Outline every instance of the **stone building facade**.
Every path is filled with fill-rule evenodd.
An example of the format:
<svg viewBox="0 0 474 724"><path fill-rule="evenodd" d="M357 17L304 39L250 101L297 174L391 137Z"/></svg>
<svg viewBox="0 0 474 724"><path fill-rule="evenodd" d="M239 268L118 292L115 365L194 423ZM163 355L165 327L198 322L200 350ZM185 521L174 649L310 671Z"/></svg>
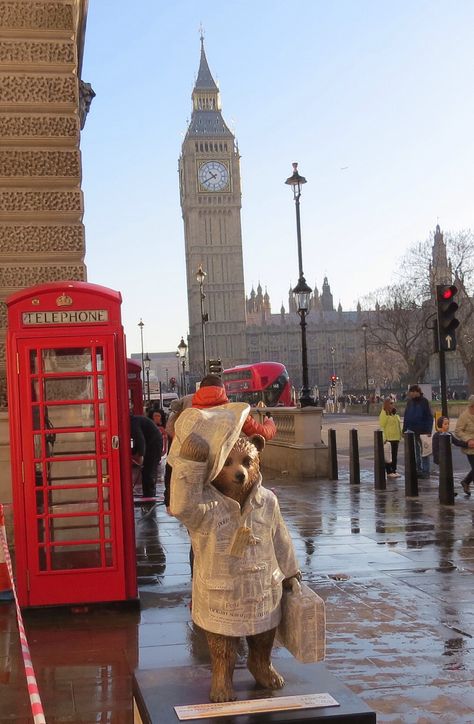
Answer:
<svg viewBox="0 0 474 724"><path fill-rule="evenodd" d="M6 307L4 301L12 292L39 283L58 280L86 280L86 268L84 263L85 245L81 183L80 131L94 93L90 85L81 81L81 67L88 0L0 0L0 332L0 397L5 405L5 359Z"/></svg>

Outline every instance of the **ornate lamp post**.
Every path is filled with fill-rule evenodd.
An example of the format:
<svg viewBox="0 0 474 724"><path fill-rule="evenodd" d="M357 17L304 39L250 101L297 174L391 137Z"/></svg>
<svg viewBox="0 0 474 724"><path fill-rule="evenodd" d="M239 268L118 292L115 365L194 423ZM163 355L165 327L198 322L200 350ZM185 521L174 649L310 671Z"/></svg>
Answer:
<svg viewBox="0 0 474 724"><path fill-rule="evenodd" d="M335 375L335 350L334 346L331 346L330 351L330 352L332 359L332 372L333 378Z"/></svg>
<svg viewBox="0 0 474 724"><path fill-rule="evenodd" d="M296 213L296 222L298 253L299 271L299 277L297 286L293 290L297 305L297 310L300 317L300 321L302 342L302 375L303 383L300 401L302 407L314 405L314 401L311 395L308 379L307 347L306 334L306 317L309 311L309 306L311 289L306 282L303 272L300 215L300 205L301 187L306 181L305 177L300 176L297 169L298 164L293 162L293 174L284 182L292 187L294 197Z"/></svg>
<svg viewBox="0 0 474 724"><path fill-rule="evenodd" d="M369 412L369 404L370 406L369 394L368 368L367 345L367 335L368 325L364 322L361 327L364 335L364 344L365 366L365 378L366 384L367 406L367 415Z"/></svg>
<svg viewBox="0 0 474 724"><path fill-rule="evenodd" d="M186 395L187 390L186 389L186 384L185 369L186 361L187 345L182 337L178 345L177 349L177 353L181 361L182 369L182 387L183 395Z"/></svg>
<svg viewBox="0 0 474 724"><path fill-rule="evenodd" d="M201 264L196 273L196 278L199 284L200 294L201 329L202 343L203 372L203 375L206 375L207 366L205 332L205 325L208 321L208 314L204 312L204 299L207 297L203 291L203 285L207 274L203 269Z"/></svg>
<svg viewBox="0 0 474 724"><path fill-rule="evenodd" d="M141 364L142 384L143 394L142 392L143 399L143 403L145 403L145 376L144 355L143 334L143 330L144 324L141 318L138 324L140 329L141 347Z"/></svg>
<svg viewBox="0 0 474 724"><path fill-rule="evenodd" d="M151 360L148 354L148 352L144 358L144 367L146 375L146 383L147 397L148 405L150 402L150 368Z"/></svg>

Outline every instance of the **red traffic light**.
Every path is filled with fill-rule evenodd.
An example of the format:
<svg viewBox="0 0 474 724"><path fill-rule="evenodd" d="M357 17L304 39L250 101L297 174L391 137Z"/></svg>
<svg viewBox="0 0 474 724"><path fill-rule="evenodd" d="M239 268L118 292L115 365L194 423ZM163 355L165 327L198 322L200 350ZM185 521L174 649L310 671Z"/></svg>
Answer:
<svg viewBox="0 0 474 724"><path fill-rule="evenodd" d="M336 381L337 380L337 376L336 375L332 375L331 378L332 381Z"/></svg>
<svg viewBox="0 0 474 724"><path fill-rule="evenodd" d="M438 301L449 301L453 299L458 290L454 285L446 286L448 285L438 285L437 289L438 291Z"/></svg>

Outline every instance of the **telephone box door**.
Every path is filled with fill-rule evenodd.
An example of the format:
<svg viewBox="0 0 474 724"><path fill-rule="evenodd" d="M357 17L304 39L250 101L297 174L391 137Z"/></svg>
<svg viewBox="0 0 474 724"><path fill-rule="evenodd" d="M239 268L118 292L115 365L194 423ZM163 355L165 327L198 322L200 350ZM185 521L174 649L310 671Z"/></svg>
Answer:
<svg viewBox="0 0 474 724"><path fill-rule="evenodd" d="M119 445L130 444L129 440L119 440L114 334L78 335L64 336L56 340L24 339L18 342L18 369L20 384L23 388L20 400L21 445L23 454L24 506L26 525L26 552L28 567L28 602L30 606L75 601L117 600L125 596Z"/></svg>

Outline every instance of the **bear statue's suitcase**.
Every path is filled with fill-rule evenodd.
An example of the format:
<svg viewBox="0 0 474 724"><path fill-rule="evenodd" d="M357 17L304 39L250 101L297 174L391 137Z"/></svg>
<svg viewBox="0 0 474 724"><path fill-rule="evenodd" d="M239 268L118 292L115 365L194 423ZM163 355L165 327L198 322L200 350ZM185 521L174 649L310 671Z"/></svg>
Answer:
<svg viewBox="0 0 474 724"><path fill-rule="evenodd" d="M326 622L324 601L304 583L300 583L297 579L292 579L291 588L283 590L281 605L281 620L277 630L277 636L280 641L300 663L312 663L324 660L325 655Z"/></svg>

